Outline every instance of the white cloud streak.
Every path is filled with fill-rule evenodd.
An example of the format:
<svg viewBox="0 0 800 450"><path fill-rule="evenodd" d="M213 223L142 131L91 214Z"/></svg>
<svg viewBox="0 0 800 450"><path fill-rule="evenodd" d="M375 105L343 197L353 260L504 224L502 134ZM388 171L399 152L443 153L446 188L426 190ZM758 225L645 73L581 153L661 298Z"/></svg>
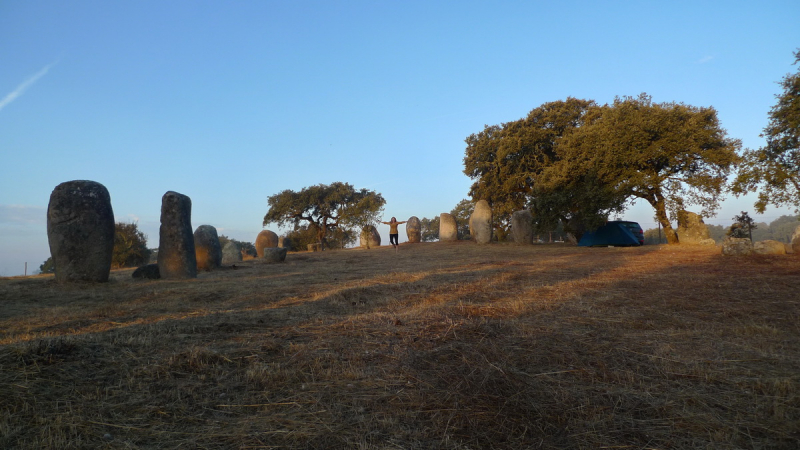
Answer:
<svg viewBox="0 0 800 450"><path fill-rule="evenodd" d="M42 69L24 81L13 91L0 100L0 111L16 99L21 96L24 92L41 78L48 73L49 70L59 62L57 60L47 65Z"/></svg>

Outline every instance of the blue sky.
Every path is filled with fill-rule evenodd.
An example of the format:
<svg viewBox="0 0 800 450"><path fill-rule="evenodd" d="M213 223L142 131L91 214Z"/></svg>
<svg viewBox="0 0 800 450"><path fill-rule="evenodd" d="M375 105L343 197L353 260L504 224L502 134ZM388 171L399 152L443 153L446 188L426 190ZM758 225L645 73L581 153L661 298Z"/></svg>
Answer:
<svg viewBox="0 0 800 450"><path fill-rule="evenodd" d="M792 52L800 46L800 1L659 2L637 1L492 2L368 1L5 1L0 7L0 275L20 275L27 260L29 273L50 255L46 235L46 209L52 189L61 182L79 179L95 180L108 187L117 221L135 221L157 247L161 196L170 189L192 197L194 227L208 223L232 238L253 242L267 210L267 197L282 190L340 181L381 192L387 201L385 218L432 217L449 210L467 194L471 181L463 174L464 138L488 125L519 119L542 103L572 96L606 103L619 96L649 93L656 102L674 101L717 108L722 125L748 148L764 145L760 135L784 75L796 71ZM751 199L730 199L709 223L726 223L741 210L753 211ZM651 208L637 205L625 217L655 227ZM769 221L791 211L772 208L760 220Z"/></svg>

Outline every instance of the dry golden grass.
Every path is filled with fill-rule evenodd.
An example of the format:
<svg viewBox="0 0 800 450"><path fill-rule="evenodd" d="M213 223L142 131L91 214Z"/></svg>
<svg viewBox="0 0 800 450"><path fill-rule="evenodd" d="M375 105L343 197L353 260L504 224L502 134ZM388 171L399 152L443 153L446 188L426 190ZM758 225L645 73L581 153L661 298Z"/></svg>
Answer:
<svg viewBox="0 0 800 450"><path fill-rule="evenodd" d="M795 256L731 258L704 247L581 248L550 245L523 247L461 243L403 244L398 254L390 248L290 254L285 264L269 265L255 259L187 281L131 280L131 270L114 271L109 284L60 286L49 276L0 279L0 448L442 448L465 449L492 448L800 448L800 259Z"/></svg>

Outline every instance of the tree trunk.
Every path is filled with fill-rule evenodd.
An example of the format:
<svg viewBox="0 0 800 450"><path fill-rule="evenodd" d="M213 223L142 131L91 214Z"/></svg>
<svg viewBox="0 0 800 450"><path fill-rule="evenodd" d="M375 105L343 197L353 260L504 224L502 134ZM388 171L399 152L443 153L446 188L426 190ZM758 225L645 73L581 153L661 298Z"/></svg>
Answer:
<svg viewBox="0 0 800 450"><path fill-rule="evenodd" d="M653 206L656 212L656 218L663 228L666 239L668 244L679 244L678 236L676 232L672 227L667 214L663 197L658 196L652 199L647 199L649 203Z"/></svg>

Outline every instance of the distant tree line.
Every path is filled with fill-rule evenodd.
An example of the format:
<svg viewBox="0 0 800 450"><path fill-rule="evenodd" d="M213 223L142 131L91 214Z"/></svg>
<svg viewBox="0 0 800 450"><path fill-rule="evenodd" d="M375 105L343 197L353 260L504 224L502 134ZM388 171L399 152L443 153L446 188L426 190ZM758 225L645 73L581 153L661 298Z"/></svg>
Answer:
<svg viewBox="0 0 800 450"><path fill-rule="evenodd" d="M752 237L753 241L773 240L785 243L790 243L794 232L800 224L800 219L796 216L783 215L768 224L764 222L755 222L752 231ZM707 224L710 238L715 240L715 242L720 243L731 234L731 226L715 225ZM661 234L661 239L659 242L659 230L656 228L645 230L645 244L651 244L665 243L662 230ZM749 238L749 233L747 236L742 236Z"/></svg>

